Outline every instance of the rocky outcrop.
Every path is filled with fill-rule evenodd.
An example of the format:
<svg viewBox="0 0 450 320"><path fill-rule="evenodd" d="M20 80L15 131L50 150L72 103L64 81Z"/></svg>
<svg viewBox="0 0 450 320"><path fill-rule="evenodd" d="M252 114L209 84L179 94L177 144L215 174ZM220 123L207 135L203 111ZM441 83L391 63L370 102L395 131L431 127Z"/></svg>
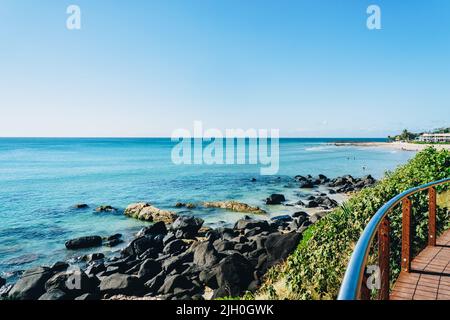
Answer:
<svg viewBox="0 0 450 320"><path fill-rule="evenodd" d="M334 188L336 192L341 193L346 193L351 192L358 191L366 187L370 187L376 183L376 180L370 175L360 178L355 178L349 174L344 176L335 178L328 183L327 186Z"/></svg>
<svg viewBox="0 0 450 320"><path fill-rule="evenodd" d="M216 202L204 202L203 205L204 206L208 208L219 208L228 210L236 212L246 213L257 214L266 214L266 211L265 211L258 207L254 207L247 204L235 201L218 201Z"/></svg>
<svg viewBox="0 0 450 320"><path fill-rule="evenodd" d="M66 248L69 249L77 249L94 247L101 246L103 241L101 236L86 236L70 240L65 243Z"/></svg>
<svg viewBox="0 0 450 320"><path fill-rule="evenodd" d="M155 207L148 203L135 203L131 204L125 209L124 214L137 219L142 220L153 222L157 222L161 221L167 224L171 224L176 220L177 216L176 214L170 211L166 210L162 210Z"/></svg>
<svg viewBox="0 0 450 320"><path fill-rule="evenodd" d="M280 204L286 200L284 196L285 195L279 194L272 194L271 196L266 199L266 204L269 205L276 205Z"/></svg>
<svg viewBox="0 0 450 320"><path fill-rule="evenodd" d="M115 208L109 205L102 205L104 206L100 206L95 209L96 212L116 212L117 210L117 208Z"/></svg>
<svg viewBox="0 0 450 320"><path fill-rule="evenodd" d="M47 281L53 274L50 268L44 267L37 267L24 272L19 280L15 284L9 292L9 297L13 299L22 300L36 300L47 291L45 289L45 284Z"/></svg>

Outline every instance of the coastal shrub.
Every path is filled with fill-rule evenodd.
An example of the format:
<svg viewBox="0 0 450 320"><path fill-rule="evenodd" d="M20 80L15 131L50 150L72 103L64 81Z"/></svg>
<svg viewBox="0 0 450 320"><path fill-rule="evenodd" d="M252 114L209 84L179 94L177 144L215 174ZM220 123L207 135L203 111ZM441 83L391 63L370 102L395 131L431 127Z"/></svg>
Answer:
<svg viewBox="0 0 450 320"><path fill-rule="evenodd" d="M393 172L389 172L373 187L364 189L350 198L346 203L306 230L298 247L282 266L275 268L268 273L264 284L253 298L286 299L336 299L349 260L354 247L364 228L377 210L386 202L396 195L412 187L445 178L450 176L450 152L446 150L438 151L433 148L428 148L418 154L406 164L398 168ZM426 246L428 227L428 193L424 191L411 197L413 204L413 227L414 233L413 246L415 254ZM395 210L390 211L389 217L391 224L391 283L395 280L400 271L401 241L401 209L399 205ZM437 227L438 233L449 227L450 218L447 209L440 206L437 211ZM376 243L374 243L372 251L369 257L369 263L376 263ZM450 187L446 185L437 188L438 193L446 192Z"/></svg>

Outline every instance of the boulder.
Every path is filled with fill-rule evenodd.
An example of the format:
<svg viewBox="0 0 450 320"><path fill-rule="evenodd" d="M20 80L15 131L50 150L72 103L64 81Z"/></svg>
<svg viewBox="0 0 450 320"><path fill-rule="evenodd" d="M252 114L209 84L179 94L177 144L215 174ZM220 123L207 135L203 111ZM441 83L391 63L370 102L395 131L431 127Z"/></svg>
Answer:
<svg viewBox="0 0 450 320"><path fill-rule="evenodd" d="M204 222L204 220L203 219L192 216L180 216L182 217L178 217L176 221L172 224L171 229L175 231L177 238L187 238L185 239L193 238L197 235L198 231L202 226Z"/></svg>
<svg viewBox="0 0 450 320"><path fill-rule="evenodd" d="M54 290L59 290L69 295L73 298L83 293L93 291L96 285L96 284L86 273L80 270L70 270L68 271L60 272L51 277L45 284L45 288L47 292Z"/></svg>
<svg viewBox="0 0 450 320"><path fill-rule="evenodd" d="M150 226L141 229L137 235L137 237L148 235L166 235L168 231L167 230L165 223L161 221L159 221Z"/></svg>
<svg viewBox="0 0 450 320"><path fill-rule="evenodd" d="M84 236L86 237L82 237L70 240L65 243L66 248L72 250L77 249L94 247L101 246L102 244L102 237L98 236Z"/></svg>
<svg viewBox="0 0 450 320"><path fill-rule="evenodd" d="M84 294L79 296L74 299L75 300L89 301L96 300L100 300L100 296L98 294L94 293L86 293Z"/></svg>
<svg viewBox="0 0 450 320"><path fill-rule="evenodd" d="M161 263L156 261L152 259L147 259L141 264L138 272L138 276L141 280L145 282L153 278L162 271Z"/></svg>
<svg viewBox="0 0 450 320"><path fill-rule="evenodd" d="M131 204L125 209L124 214L131 217L141 220L149 221L153 222L157 222L161 221L167 224L173 223L177 218L176 214L170 211L157 208L148 203L135 203Z"/></svg>
<svg viewBox="0 0 450 320"><path fill-rule="evenodd" d="M81 203L79 204L75 204L73 207L73 208L78 209L85 209L90 207L86 204Z"/></svg>
<svg viewBox="0 0 450 320"><path fill-rule="evenodd" d="M161 287L164 283L166 276L163 271L158 274L150 280L145 283L145 288L153 294L156 294Z"/></svg>
<svg viewBox="0 0 450 320"><path fill-rule="evenodd" d="M268 236L265 242L265 247L267 254L267 267L270 267L283 261L288 257L290 253L296 249L301 238L300 234L296 232L291 232L289 233L275 233Z"/></svg>
<svg viewBox="0 0 450 320"><path fill-rule="evenodd" d="M311 223L315 223L324 217L329 213L326 212L318 212L314 214L309 218L309 220Z"/></svg>
<svg viewBox="0 0 450 320"><path fill-rule="evenodd" d="M104 206L100 206L95 209L96 212L116 212L117 210L117 208L115 208L109 205L102 205Z"/></svg>
<svg viewBox="0 0 450 320"><path fill-rule="evenodd" d="M104 258L105 257L103 253L92 253L94 254L84 255L82 258L82 260L87 262L88 263L89 263L96 260L100 260Z"/></svg>
<svg viewBox="0 0 450 320"><path fill-rule="evenodd" d="M225 258L215 267L213 269L211 273L210 278L214 277L218 287L214 290L213 299L228 296L239 296L246 290L253 279L253 267L249 261L242 255L238 253L233 253ZM215 281L208 280L210 284Z"/></svg>
<svg viewBox="0 0 450 320"><path fill-rule="evenodd" d="M13 299L22 300L35 300L45 293L45 284L48 279L53 275L49 268L43 267L38 267L25 271L19 280L14 285L9 292L9 297Z"/></svg>
<svg viewBox="0 0 450 320"><path fill-rule="evenodd" d="M139 295L144 290L143 285L139 278L134 276L116 273L106 277L101 280L99 288L102 294L107 294L112 295L116 294L135 295Z"/></svg>
<svg viewBox="0 0 450 320"><path fill-rule="evenodd" d="M4 286L6 284L6 280L4 278L0 277L0 287Z"/></svg>
<svg viewBox="0 0 450 320"><path fill-rule="evenodd" d="M40 296L38 300L42 300L51 301L56 300L54 301L61 300L66 300L68 299L68 295L64 292L58 289L53 289L49 291Z"/></svg>
<svg viewBox="0 0 450 320"><path fill-rule="evenodd" d="M186 247L186 243L183 241L178 239L170 242L165 246L163 250L163 254L169 254L173 255L183 251Z"/></svg>
<svg viewBox="0 0 450 320"><path fill-rule="evenodd" d="M162 239L157 236L147 235L149 236L142 236L133 240L127 247L122 250L122 253L127 256L134 256L134 255L138 256L142 254L148 250L148 249L152 249L156 251L156 252L160 252L163 248Z"/></svg>
<svg viewBox="0 0 450 320"><path fill-rule="evenodd" d="M174 292L177 289L191 289L193 286L192 282L188 280L185 276L179 275L175 275L171 276L168 276L165 280L162 286L159 288L158 293L162 294L166 294Z"/></svg>
<svg viewBox="0 0 450 320"><path fill-rule="evenodd" d="M286 200L284 196L285 195L279 194L272 194L271 196L266 199L266 204L269 205L276 205L280 204Z"/></svg>
<svg viewBox="0 0 450 320"><path fill-rule="evenodd" d="M263 210L258 207L254 207L247 204L235 201L218 201L216 202L205 202L204 201L203 206L209 208L220 208L225 209L231 211L244 213L259 214L266 214L266 211Z"/></svg>
<svg viewBox="0 0 450 320"><path fill-rule="evenodd" d="M50 268L50 270L54 272L58 272L66 270L69 266L69 264L65 262L61 261L56 261Z"/></svg>
<svg viewBox="0 0 450 320"><path fill-rule="evenodd" d="M284 222L288 222L292 221L292 217L288 215L279 215L281 216L276 216L271 218L271 221L277 222L279 221Z"/></svg>
<svg viewBox="0 0 450 320"><path fill-rule="evenodd" d="M267 221L263 220L258 220L252 219L249 217L244 217L243 219L239 219L235 224L234 229L238 230L253 229L258 227L262 230L267 230L269 229L269 225Z"/></svg>
<svg viewBox="0 0 450 320"><path fill-rule="evenodd" d="M203 267L209 267L215 264L220 260L220 256L215 248L212 243L207 241L197 243L190 248L191 251L193 251L193 263Z"/></svg>

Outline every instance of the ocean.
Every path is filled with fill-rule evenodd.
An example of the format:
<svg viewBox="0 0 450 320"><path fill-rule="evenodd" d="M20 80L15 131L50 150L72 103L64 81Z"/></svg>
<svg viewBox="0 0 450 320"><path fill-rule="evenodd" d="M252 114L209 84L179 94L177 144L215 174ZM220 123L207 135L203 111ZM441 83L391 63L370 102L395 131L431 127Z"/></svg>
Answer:
<svg viewBox="0 0 450 320"><path fill-rule="evenodd" d="M15 272L37 265L50 264L57 261L73 259L85 253L94 252L114 253L121 248L99 248L81 251L66 251L64 244L68 239L88 235L108 236L117 233L122 233L126 244L140 228L148 223L125 217L121 211L130 203L145 201L164 209L168 209L184 214L191 214L202 217L209 226L231 225L244 214L215 209L198 208L191 210L173 208L175 203L228 200L236 200L259 206L268 211L270 216L291 213L299 208L284 206L266 206L262 201L272 193L283 193L289 202L294 202L307 195L309 190L300 190L293 179L294 175L323 174L331 178L349 173L358 177L370 174L376 178L381 178L386 170L392 170L414 156L413 152L356 146L333 146L332 141L346 141L346 139L280 139L280 170L276 176L260 176L260 165L174 165L171 160L171 151L175 143L163 138L122 139L106 138L75 139L61 138L0 138L0 276L14 277ZM117 213L98 213L93 210L100 205L110 205L119 209ZM90 208L79 210L72 208L76 203L86 203ZM351 141L386 141L383 139L351 139Z"/></svg>

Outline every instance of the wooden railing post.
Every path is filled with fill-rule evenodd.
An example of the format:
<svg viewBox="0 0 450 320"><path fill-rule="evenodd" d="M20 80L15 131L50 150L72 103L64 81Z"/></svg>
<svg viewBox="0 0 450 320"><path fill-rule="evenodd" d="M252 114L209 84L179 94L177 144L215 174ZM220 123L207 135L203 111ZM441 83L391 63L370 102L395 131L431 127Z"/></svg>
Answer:
<svg viewBox="0 0 450 320"><path fill-rule="evenodd" d="M436 190L433 186L428 189L429 195L429 212L428 233L428 245L431 246L436 246Z"/></svg>
<svg viewBox="0 0 450 320"><path fill-rule="evenodd" d="M380 289L378 295L378 300L389 300L389 281L390 267L389 263L390 247L390 223L387 217L382 220L382 221L378 230L379 267L380 269Z"/></svg>
<svg viewBox="0 0 450 320"><path fill-rule="evenodd" d="M402 253L401 257L402 261L401 260L402 271L406 272L410 272L411 262L411 200L407 197L402 200Z"/></svg>

